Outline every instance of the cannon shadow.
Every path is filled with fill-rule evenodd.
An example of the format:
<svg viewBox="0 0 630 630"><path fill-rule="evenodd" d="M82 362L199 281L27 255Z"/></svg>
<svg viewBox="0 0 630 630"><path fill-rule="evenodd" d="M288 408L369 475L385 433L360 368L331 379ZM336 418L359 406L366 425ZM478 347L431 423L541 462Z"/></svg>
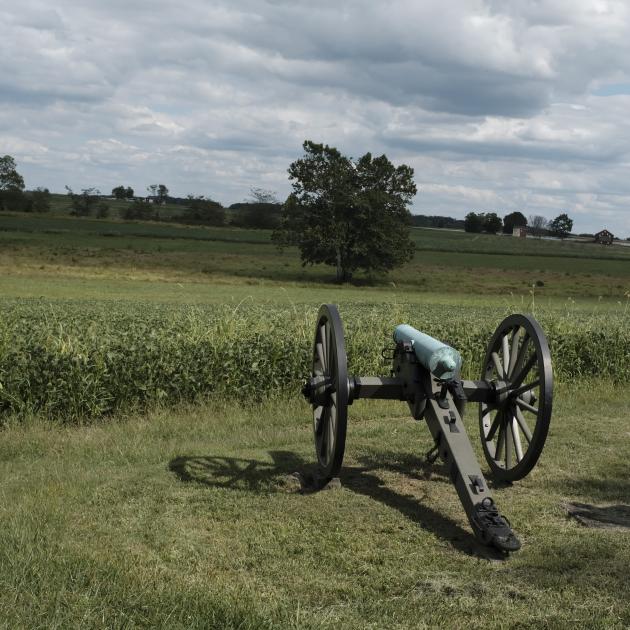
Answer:
<svg viewBox="0 0 630 630"><path fill-rule="evenodd" d="M402 494L393 489L378 475L378 471L389 471L403 475L410 479L427 481L426 466L421 458L389 454L380 454L376 457L360 457L357 465L343 466L341 473L342 488L368 497L400 512L403 516L451 545L460 552L486 559L504 559L503 555L477 541L473 534L445 515L426 505L416 497ZM315 477L317 466L288 451L274 450L269 452L272 462L252 459L220 456L178 456L169 462L168 468L181 482L202 484L209 487L244 490L254 492L289 492L312 494L312 489L306 487L298 481ZM437 482L450 483L444 467L434 463L431 467L431 483ZM286 479L290 475L295 485L287 487Z"/></svg>

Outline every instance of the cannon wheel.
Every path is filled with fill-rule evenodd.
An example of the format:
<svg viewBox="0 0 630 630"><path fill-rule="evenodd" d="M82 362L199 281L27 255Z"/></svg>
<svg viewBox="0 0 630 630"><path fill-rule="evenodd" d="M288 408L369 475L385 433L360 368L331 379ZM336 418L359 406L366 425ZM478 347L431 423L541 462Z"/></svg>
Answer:
<svg viewBox="0 0 630 630"><path fill-rule="evenodd" d="M321 475L324 480L328 480L338 475L342 464L345 447L349 390L346 355L342 322L336 306L329 304L323 304L319 311L313 347L312 377L325 377L329 384L327 395L323 404L313 405L313 425L315 445Z"/></svg>
<svg viewBox="0 0 630 630"><path fill-rule="evenodd" d="M490 342L482 369L481 380L494 382L497 388L497 403L493 405L481 403L479 415L481 440L486 459L495 477L500 480L509 482L521 479L529 473L538 461L547 437L552 411L553 379L550 353L545 335L537 321L532 316L516 314L508 317L499 325Z"/></svg>

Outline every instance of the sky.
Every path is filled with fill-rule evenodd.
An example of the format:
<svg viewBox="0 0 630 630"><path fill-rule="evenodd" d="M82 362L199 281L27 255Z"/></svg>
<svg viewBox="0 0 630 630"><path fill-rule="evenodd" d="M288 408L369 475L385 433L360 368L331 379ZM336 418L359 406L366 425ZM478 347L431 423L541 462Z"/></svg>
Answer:
<svg viewBox="0 0 630 630"><path fill-rule="evenodd" d="M625 239L630 231L630 2L599 0L388 0L339 0L123 1L22 0L0 4L0 155L13 155L29 189L44 185L54 192L92 187L108 192L117 185L131 186L140 194L152 183L165 183L173 196L204 195L228 205L246 199L254 187L275 191L281 200L290 192L287 166L302 155L302 143L307 139L331 145L355 159L368 152L413 166L419 191L411 211L463 218L469 211L538 214L551 219L564 211L574 220L574 232L592 232L606 228Z"/></svg>

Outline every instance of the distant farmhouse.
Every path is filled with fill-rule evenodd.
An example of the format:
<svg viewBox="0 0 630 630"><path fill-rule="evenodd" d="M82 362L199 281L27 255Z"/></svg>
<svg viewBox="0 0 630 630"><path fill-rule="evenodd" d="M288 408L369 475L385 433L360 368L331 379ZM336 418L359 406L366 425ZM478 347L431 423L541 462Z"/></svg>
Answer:
<svg viewBox="0 0 630 630"><path fill-rule="evenodd" d="M522 238L526 238L527 234L527 227L525 226L514 226L513 229L512 236Z"/></svg>
<svg viewBox="0 0 630 630"><path fill-rule="evenodd" d="M605 245L611 245L614 239L614 235L610 232L608 230L604 229L594 235L594 242L599 243Z"/></svg>

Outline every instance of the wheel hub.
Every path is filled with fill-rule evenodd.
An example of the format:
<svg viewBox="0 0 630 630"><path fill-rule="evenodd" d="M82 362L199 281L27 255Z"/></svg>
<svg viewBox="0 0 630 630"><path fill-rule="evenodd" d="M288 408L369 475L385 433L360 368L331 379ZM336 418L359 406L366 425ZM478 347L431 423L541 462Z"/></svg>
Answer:
<svg viewBox="0 0 630 630"><path fill-rule="evenodd" d="M334 391L334 387L331 378L322 375L312 377L305 383L302 389L302 393L308 402L314 406L328 406L330 403L330 396Z"/></svg>

